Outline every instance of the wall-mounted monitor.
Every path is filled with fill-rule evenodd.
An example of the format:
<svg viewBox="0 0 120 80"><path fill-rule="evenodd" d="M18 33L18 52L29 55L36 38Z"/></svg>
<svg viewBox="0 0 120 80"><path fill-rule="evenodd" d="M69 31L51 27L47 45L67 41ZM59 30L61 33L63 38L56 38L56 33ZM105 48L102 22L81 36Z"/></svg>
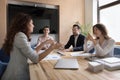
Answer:
<svg viewBox="0 0 120 80"><path fill-rule="evenodd" d="M7 20L8 18L7 23L7 27L8 25L7 29L9 29L9 26L13 17L18 13L23 12L31 15L35 26L34 29L33 34L36 34L43 33L42 31L43 27L47 25L48 26L50 26L50 30L51 32L49 33L54 34L58 33L59 29L58 31L59 27L59 7L57 6L52 5L40 4L33 3L21 2L15 2L17 3L13 2L15 3L9 3L8 5L8 9Z"/></svg>

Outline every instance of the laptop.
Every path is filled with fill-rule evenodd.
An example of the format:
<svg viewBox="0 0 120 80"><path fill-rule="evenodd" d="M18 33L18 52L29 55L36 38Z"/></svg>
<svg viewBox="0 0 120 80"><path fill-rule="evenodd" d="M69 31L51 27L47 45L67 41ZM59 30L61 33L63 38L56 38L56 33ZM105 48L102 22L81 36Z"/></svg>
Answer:
<svg viewBox="0 0 120 80"><path fill-rule="evenodd" d="M77 61L77 59L59 59L55 65L54 68L57 69L79 69L79 65Z"/></svg>

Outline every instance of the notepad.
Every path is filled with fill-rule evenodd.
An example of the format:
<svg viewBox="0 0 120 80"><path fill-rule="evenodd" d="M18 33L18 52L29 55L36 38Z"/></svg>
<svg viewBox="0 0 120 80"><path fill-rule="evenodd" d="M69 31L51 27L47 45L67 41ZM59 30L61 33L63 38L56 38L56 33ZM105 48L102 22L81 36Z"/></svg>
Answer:
<svg viewBox="0 0 120 80"><path fill-rule="evenodd" d="M97 60L94 61L104 64L104 68L108 70L116 70L120 69L120 58L114 57L108 57L110 58L106 58Z"/></svg>
<svg viewBox="0 0 120 80"><path fill-rule="evenodd" d="M111 64L116 63L120 63L120 58L115 57L111 57L102 59L100 59L106 62Z"/></svg>
<svg viewBox="0 0 120 80"><path fill-rule="evenodd" d="M57 69L78 69L79 67L79 63L78 65L77 59L59 59L55 65L54 68Z"/></svg>

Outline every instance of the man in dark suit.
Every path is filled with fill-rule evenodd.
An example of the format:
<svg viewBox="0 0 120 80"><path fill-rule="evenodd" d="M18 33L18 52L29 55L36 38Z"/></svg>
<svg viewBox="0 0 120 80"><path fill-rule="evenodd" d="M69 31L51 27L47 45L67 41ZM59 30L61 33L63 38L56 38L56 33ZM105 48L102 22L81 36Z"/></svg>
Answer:
<svg viewBox="0 0 120 80"><path fill-rule="evenodd" d="M81 34L81 30L80 26L79 26L75 24L75 26L74 24L72 29L73 35L70 36L69 40L65 46L64 45L65 51L83 51L83 48L85 36ZM74 47L71 49L70 46Z"/></svg>

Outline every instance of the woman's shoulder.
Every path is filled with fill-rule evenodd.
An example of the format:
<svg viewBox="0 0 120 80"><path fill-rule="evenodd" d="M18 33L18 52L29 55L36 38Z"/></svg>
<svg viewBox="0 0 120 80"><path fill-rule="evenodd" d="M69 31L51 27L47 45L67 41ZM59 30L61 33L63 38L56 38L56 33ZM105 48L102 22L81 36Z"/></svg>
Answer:
<svg viewBox="0 0 120 80"><path fill-rule="evenodd" d="M19 32L15 35L25 35L23 32Z"/></svg>
<svg viewBox="0 0 120 80"><path fill-rule="evenodd" d="M43 35L39 35L38 38L38 40L43 40L44 38L44 36Z"/></svg>
<svg viewBox="0 0 120 80"><path fill-rule="evenodd" d="M114 39L110 38L107 40L114 41L116 41Z"/></svg>
<svg viewBox="0 0 120 80"><path fill-rule="evenodd" d="M27 36L22 32L18 32L15 36L15 38L27 38Z"/></svg>
<svg viewBox="0 0 120 80"><path fill-rule="evenodd" d="M115 43L115 40L111 38L110 37L107 41Z"/></svg>
<svg viewBox="0 0 120 80"><path fill-rule="evenodd" d="M22 32L18 32L15 36L14 40L14 44L18 47L20 47L24 45L28 45L28 40L26 34L25 34Z"/></svg>
<svg viewBox="0 0 120 80"><path fill-rule="evenodd" d="M49 35L49 39L55 40L54 39L53 37Z"/></svg>
<svg viewBox="0 0 120 80"><path fill-rule="evenodd" d="M38 38L44 38L44 35L39 35Z"/></svg>

